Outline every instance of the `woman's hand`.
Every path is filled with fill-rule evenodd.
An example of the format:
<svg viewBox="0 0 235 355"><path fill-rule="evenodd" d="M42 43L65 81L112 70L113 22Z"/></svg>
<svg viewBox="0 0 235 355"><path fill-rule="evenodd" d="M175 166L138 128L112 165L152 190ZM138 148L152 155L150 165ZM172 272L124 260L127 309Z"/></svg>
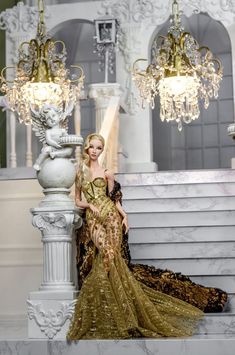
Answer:
<svg viewBox="0 0 235 355"><path fill-rule="evenodd" d="M129 229L127 216L126 214L123 218L122 223L123 228L124 226L124 232L127 233Z"/></svg>
<svg viewBox="0 0 235 355"><path fill-rule="evenodd" d="M95 218L98 218L100 216L100 212L98 208L92 204L89 204L89 207L93 214Z"/></svg>

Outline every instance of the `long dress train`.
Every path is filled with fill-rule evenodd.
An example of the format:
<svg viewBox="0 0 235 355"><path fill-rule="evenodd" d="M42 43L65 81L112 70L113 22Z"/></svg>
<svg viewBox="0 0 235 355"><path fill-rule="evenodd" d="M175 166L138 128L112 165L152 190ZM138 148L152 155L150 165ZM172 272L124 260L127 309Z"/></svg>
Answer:
<svg viewBox="0 0 235 355"><path fill-rule="evenodd" d="M121 255L122 231L121 217L114 203L106 193L107 184L105 179L97 178L92 181L83 181L82 190L87 200L99 208L100 217L95 219L90 209L86 209L86 221L90 238L93 243L92 268L82 285L76 305L73 319L67 336L67 340L90 339L123 339L137 337L178 337L191 335L203 313L197 308L176 298L154 290L136 280Z"/></svg>
<svg viewBox="0 0 235 355"><path fill-rule="evenodd" d="M143 283L153 289L167 294L180 299L191 304L205 312L221 312L226 304L228 296L226 292L220 289L212 287L206 287L191 281L189 277L180 273L175 273L170 270L165 270L148 265L132 263L128 242L128 235L123 233L121 247L121 254L129 268L137 280ZM94 244L90 237L90 231L85 219L82 228L77 231L77 246L78 250L77 257L78 279L79 288L81 288L83 282L89 273L91 269L95 251ZM114 189L109 195L106 190L106 193L114 202L119 201L121 202L122 196L120 184L115 181Z"/></svg>

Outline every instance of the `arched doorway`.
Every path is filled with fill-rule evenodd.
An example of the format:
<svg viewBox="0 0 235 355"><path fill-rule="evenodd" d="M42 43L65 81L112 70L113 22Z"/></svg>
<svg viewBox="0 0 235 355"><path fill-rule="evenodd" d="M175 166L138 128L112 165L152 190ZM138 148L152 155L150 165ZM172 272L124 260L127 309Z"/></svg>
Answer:
<svg viewBox="0 0 235 355"><path fill-rule="evenodd" d="M89 84L94 83L99 83L104 82L104 72L99 70L99 58L96 52L94 54L94 45L95 27L93 22L77 19L62 22L49 32L54 39L62 40L65 44L68 57L67 56L66 66L69 67L70 65L77 64L81 66L85 75L85 82L84 87L86 99L81 100L80 104L81 106L81 134L84 138L90 133L95 131L95 113L94 100L87 98ZM115 74L109 74L109 81L114 83L117 75ZM73 120L69 120L69 130L74 132L73 124Z"/></svg>
<svg viewBox="0 0 235 355"><path fill-rule="evenodd" d="M199 119L188 125L184 125L182 132L179 132L176 125L171 123L161 122L159 115L159 97L156 103L156 107L153 111L152 115L153 119L153 152L154 160L158 165L159 170L209 169L228 168L231 166L231 158L235 156L235 147L232 140L227 134L227 126L234 121L233 96L232 71L231 44L229 36L223 25L206 14L200 13L187 18L183 16L182 20L185 30L190 32L198 42L200 46L208 46L211 50L222 62L224 72L218 99L214 99L210 101L209 107L206 111L201 103L200 109L201 113ZM170 24L169 19L158 33L165 35Z"/></svg>

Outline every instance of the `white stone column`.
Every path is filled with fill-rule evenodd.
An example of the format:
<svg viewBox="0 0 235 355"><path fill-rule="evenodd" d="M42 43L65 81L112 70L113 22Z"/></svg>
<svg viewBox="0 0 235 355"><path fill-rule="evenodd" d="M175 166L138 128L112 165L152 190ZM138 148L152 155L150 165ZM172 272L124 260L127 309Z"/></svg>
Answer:
<svg viewBox="0 0 235 355"><path fill-rule="evenodd" d="M81 132L81 111L80 100L78 100L75 105L74 110L74 122L75 134L80 136ZM81 151L81 147L79 146L77 146L75 150L75 157L77 162L79 163L80 161Z"/></svg>
<svg viewBox="0 0 235 355"><path fill-rule="evenodd" d="M33 164L32 158L33 160L32 151L32 129L31 125L27 125L26 128L26 166L28 167L32 167L32 162Z"/></svg>
<svg viewBox="0 0 235 355"><path fill-rule="evenodd" d="M42 207L32 209L33 219L33 225L41 230L42 235L43 249L43 279L39 291L31 292L27 301L28 307L28 334L29 338L61 339L65 339L73 313L78 293L75 288L72 278L72 234L73 224L77 221L81 222L77 209L54 208Z"/></svg>
<svg viewBox="0 0 235 355"><path fill-rule="evenodd" d="M111 98L114 97L120 97L121 93L120 84L116 83L95 83L97 84L93 84L89 85L89 90L88 94L90 98L94 99L95 103L96 113L96 132L100 132L105 114L109 104Z"/></svg>
<svg viewBox="0 0 235 355"><path fill-rule="evenodd" d="M30 292L27 302L28 306L28 334L29 338L45 339L65 339L73 313L78 293L73 282L72 267L72 249L73 229L75 222L78 228L81 226L82 222L79 212L70 196L70 191L75 179L76 171L70 157L57 157L54 159L48 158L42 163L40 171L36 172L39 183L44 189L43 191L45 196L38 207L30 209L33 216L32 224L41 231L43 247L43 273L41 286L38 291ZM82 145L82 138L77 135L76 145ZM67 135L67 141L69 142L71 136Z"/></svg>
<svg viewBox="0 0 235 355"><path fill-rule="evenodd" d="M39 207L32 209L33 219L33 225L39 229L42 233L43 253L43 278L40 290L44 291L53 290L76 290L72 280L71 267L71 259L72 251L71 247L72 243L72 231L76 210L55 208L51 208L49 213L48 208Z"/></svg>
<svg viewBox="0 0 235 355"><path fill-rule="evenodd" d="M10 123L10 167L13 168L17 167L17 163L16 148L16 115L14 112L10 111L9 113Z"/></svg>

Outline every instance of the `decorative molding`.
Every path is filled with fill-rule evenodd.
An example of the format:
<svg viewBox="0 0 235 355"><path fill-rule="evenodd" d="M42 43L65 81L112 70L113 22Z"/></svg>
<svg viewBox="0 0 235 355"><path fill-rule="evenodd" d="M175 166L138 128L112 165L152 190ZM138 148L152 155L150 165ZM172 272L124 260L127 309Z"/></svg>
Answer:
<svg viewBox="0 0 235 355"><path fill-rule="evenodd" d="M33 219L32 224L40 230L44 232L58 231L59 230L60 232L66 227L67 223L65 215L64 215L60 213L56 213L50 212L51 213L39 214L34 216Z"/></svg>
<svg viewBox="0 0 235 355"><path fill-rule="evenodd" d="M23 33L27 34L31 32L35 32L37 27L38 21L38 11L37 7L33 7L26 5L22 2L18 2L16 6L5 10L0 13L0 29L5 30L10 37L15 37L19 36ZM47 18L51 17L47 6L45 9L45 17Z"/></svg>
<svg viewBox="0 0 235 355"><path fill-rule="evenodd" d="M34 303L28 300L27 299L28 309L28 316L30 320L34 319L39 328L40 328L41 332L45 334L48 339L53 339L55 335L59 332L67 320L71 320L77 300L73 300L72 302L59 302L60 309L57 311L50 309L47 311L44 310L41 303Z"/></svg>
<svg viewBox="0 0 235 355"><path fill-rule="evenodd" d="M120 85L117 83L99 83L97 84L90 84L89 87L89 97L94 99L101 98L101 99L108 98L110 99L111 97L116 96L120 97L121 93Z"/></svg>
<svg viewBox="0 0 235 355"><path fill-rule="evenodd" d="M0 29L6 31L6 35L12 43L12 47L8 55L8 63L12 63L16 64L18 59L18 48L20 43L28 40L34 36L36 32L38 20L38 11L37 7L33 7L26 5L22 2L18 2L16 6L5 10L0 13ZM45 17L49 19L50 14L46 6L45 13Z"/></svg>
<svg viewBox="0 0 235 355"><path fill-rule="evenodd" d="M35 30L37 26L38 18L38 12L37 8L34 8L24 4L23 2L19 2L17 5L0 13L0 29L5 30L10 37L13 37L20 33L25 32L30 32Z"/></svg>
<svg viewBox="0 0 235 355"><path fill-rule="evenodd" d="M136 23L139 25L148 23L150 25L157 26L166 21L170 14L172 1L158 0L160 1L150 0L144 0L140 1L132 0L106 0L102 2L100 13L104 14L108 12L109 14L118 19L121 24L126 23ZM213 18L222 22L228 25L234 21L235 15L235 4L233 0L180 0L180 9L188 16L192 15L193 13L206 12Z"/></svg>

